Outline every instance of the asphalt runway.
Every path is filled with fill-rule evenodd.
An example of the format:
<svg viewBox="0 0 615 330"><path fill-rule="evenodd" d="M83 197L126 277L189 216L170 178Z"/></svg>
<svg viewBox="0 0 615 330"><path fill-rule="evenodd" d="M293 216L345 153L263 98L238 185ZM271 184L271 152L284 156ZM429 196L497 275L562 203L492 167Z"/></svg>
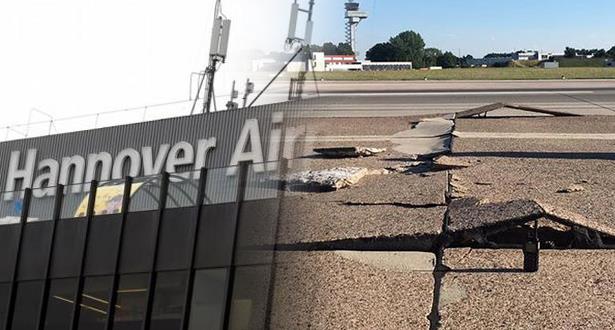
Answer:
<svg viewBox="0 0 615 330"><path fill-rule="evenodd" d="M432 81L420 82L318 82L319 96L303 102L306 117L389 117L453 113L498 102L542 108L586 115L615 115L615 81L599 80L577 81L564 80L560 81L490 81L436 82ZM500 111L497 113L514 115L515 111ZM316 89L312 86L307 89L314 96Z"/></svg>

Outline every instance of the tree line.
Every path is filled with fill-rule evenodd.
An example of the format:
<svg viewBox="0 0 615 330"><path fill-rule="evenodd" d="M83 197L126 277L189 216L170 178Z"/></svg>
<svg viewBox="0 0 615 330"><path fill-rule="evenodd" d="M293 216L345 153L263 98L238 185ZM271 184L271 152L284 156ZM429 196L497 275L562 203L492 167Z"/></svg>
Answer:
<svg viewBox="0 0 615 330"><path fill-rule="evenodd" d="M459 57L449 51L445 51L435 48L426 47L426 43L420 34L414 31L406 31L400 33L396 36L390 38L387 42L379 43L375 45L366 52L366 59L375 62L412 62L414 68L422 68L436 66L440 66L444 68L465 67L469 67L474 58L470 55ZM568 46L565 51L565 57L590 56L597 58L608 58L615 59L615 45L610 50L600 49L576 49ZM340 43L336 45L328 41L321 46L315 45L310 46L313 52L323 52L327 55L354 55L350 45L346 43ZM506 57L510 57L517 53L521 53L522 51L510 53L489 53L484 58Z"/></svg>
<svg viewBox="0 0 615 330"><path fill-rule="evenodd" d="M615 59L615 45L610 50L600 49L577 49L570 47L566 47L565 51L564 56L568 58L573 58L579 56L592 56L596 58L608 58Z"/></svg>
<svg viewBox="0 0 615 330"><path fill-rule="evenodd" d="M377 44L367 51L366 59L376 62L412 62L414 67L419 68L438 66L446 68L451 68L459 66L469 66L469 60L474 58L469 55L462 57L458 57L449 51L445 51L435 48L426 48L426 45L421 35L413 31L405 31L392 38L387 42Z"/></svg>
<svg viewBox="0 0 615 330"><path fill-rule="evenodd" d="M311 45L310 48L312 52L322 52L326 55L354 55L353 51L350 44L346 43L339 43L336 45L331 42L327 42L322 45Z"/></svg>

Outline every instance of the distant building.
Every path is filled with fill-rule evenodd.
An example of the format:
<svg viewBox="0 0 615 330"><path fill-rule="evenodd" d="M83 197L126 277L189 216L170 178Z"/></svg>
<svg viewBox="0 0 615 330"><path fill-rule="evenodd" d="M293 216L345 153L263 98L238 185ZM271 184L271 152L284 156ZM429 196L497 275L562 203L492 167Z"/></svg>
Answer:
<svg viewBox="0 0 615 330"><path fill-rule="evenodd" d="M315 72L334 71L390 71L409 70L413 68L412 62L382 62L360 61L353 55L326 55L321 52L315 52L312 56L312 62L311 66Z"/></svg>
<svg viewBox="0 0 615 330"><path fill-rule="evenodd" d="M566 54L562 53L546 52L537 52L537 60L542 61L544 61L559 57L562 57Z"/></svg>
<svg viewBox="0 0 615 330"><path fill-rule="evenodd" d="M560 67L559 62L555 61L546 61L540 64L541 69L542 68L547 69L556 69Z"/></svg>
<svg viewBox="0 0 615 330"><path fill-rule="evenodd" d="M508 56L504 57L492 57L476 59L472 59L468 60L470 66L475 67L480 67L485 66L489 67L498 66L504 66L516 59L512 56Z"/></svg>
<svg viewBox="0 0 615 330"><path fill-rule="evenodd" d="M565 55L562 53L546 52L530 50L512 53L508 56L490 57L479 59L473 59L468 61L470 66L477 67L481 67L506 66L509 62L516 61L547 61L559 58Z"/></svg>
<svg viewBox="0 0 615 330"><path fill-rule="evenodd" d="M365 71L391 71L412 70L413 68L413 62L379 62L363 61L362 64L362 69Z"/></svg>
<svg viewBox="0 0 615 330"><path fill-rule="evenodd" d="M321 72L326 71L325 55L321 52L316 52L312 54L312 67L313 71L317 72Z"/></svg>
<svg viewBox="0 0 615 330"><path fill-rule="evenodd" d="M358 70L362 70L361 64L357 61L356 56L352 55L326 55L322 52L314 52L312 55L312 66L313 70L317 72L332 71L341 71Z"/></svg>
<svg viewBox="0 0 615 330"><path fill-rule="evenodd" d="M358 62L356 56L354 55L324 55L324 60L326 65L335 64L333 65L346 64L354 64Z"/></svg>
<svg viewBox="0 0 615 330"><path fill-rule="evenodd" d="M519 52L514 54L513 57L513 59L519 61L523 61L536 60L539 55L538 56L538 52L532 51L522 51L524 52Z"/></svg>

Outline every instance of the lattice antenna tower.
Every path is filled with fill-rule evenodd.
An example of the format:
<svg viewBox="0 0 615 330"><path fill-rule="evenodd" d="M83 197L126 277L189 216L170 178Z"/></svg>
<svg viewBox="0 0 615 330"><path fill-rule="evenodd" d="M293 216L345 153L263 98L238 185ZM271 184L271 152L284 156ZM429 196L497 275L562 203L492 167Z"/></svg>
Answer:
<svg viewBox="0 0 615 330"><path fill-rule="evenodd" d="M349 0L345 5L346 13L345 11L346 27L346 43L350 45L354 53L357 54L357 30L359 23L363 20L368 18L368 13L360 10L360 4L351 0Z"/></svg>

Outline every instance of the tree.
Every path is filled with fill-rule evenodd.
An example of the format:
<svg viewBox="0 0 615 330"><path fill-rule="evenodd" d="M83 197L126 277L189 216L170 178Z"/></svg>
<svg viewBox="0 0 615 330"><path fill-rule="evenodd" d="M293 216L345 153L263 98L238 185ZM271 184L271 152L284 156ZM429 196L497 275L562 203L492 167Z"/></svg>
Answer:
<svg viewBox="0 0 615 330"><path fill-rule="evenodd" d="M486 55L485 54L484 58L495 58L508 57L512 57L514 53L490 53Z"/></svg>
<svg viewBox="0 0 615 330"><path fill-rule="evenodd" d="M612 58L610 59L615 59L615 46L614 46L606 53L607 57Z"/></svg>
<svg viewBox="0 0 615 330"><path fill-rule="evenodd" d="M355 55L350 45L346 43L340 43L336 46L333 42L325 42L322 46L316 45L311 45L311 52L323 52L327 55Z"/></svg>
<svg viewBox="0 0 615 330"><path fill-rule="evenodd" d="M596 50L593 55L597 58L606 58L607 56L606 50L604 49L598 49L600 50Z"/></svg>
<svg viewBox="0 0 615 330"><path fill-rule="evenodd" d="M437 61L437 65L442 67L445 68L453 68L457 66L459 61L457 57L451 52L445 52L445 53L439 56L438 57Z"/></svg>
<svg viewBox="0 0 615 330"><path fill-rule="evenodd" d="M475 58L471 55L466 55L466 56L459 59L459 63L461 67L470 67L472 66L472 62L474 59Z"/></svg>
<svg viewBox="0 0 615 330"><path fill-rule="evenodd" d="M352 49L350 44L346 43L339 43L337 47L337 54L335 55L354 55L354 53Z"/></svg>
<svg viewBox="0 0 615 330"><path fill-rule="evenodd" d="M437 61L439 56L442 56L442 51L436 48L426 48L424 51L425 54L424 59L424 63L425 67L437 66Z"/></svg>
<svg viewBox="0 0 615 330"><path fill-rule="evenodd" d="M569 47L566 47L564 55L567 58L571 58L576 57L577 53L577 50L573 48Z"/></svg>
<svg viewBox="0 0 615 330"><path fill-rule="evenodd" d="M311 52L324 52L323 47L319 45L310 45L310 48Z"/></svg>
<svg viewBox="0 0 615 330"><path fill-rule="evenodd" d="M337 52L337 46L334 44L330 42L325 42L327 43L324 43L322 48L325 55L338 55Z"/></svg>
<svg viewBox="0 0 615 330"><path fill-rule="evenodd" d="M377 44L367 51L366 58L371 61L378 62L387 62L396 61L397 57L396 49L391 43L387 42L385 43L381 43Z"/></svg>
<svg viewBox="0 0 615 330"><path fill-rule="evenodd" d="M390 44L396 49L396 61L413 62L413 66L419 68L424 66L424 55L425 43L421 35L413 31L405 31L390 39Z"/></svg>

